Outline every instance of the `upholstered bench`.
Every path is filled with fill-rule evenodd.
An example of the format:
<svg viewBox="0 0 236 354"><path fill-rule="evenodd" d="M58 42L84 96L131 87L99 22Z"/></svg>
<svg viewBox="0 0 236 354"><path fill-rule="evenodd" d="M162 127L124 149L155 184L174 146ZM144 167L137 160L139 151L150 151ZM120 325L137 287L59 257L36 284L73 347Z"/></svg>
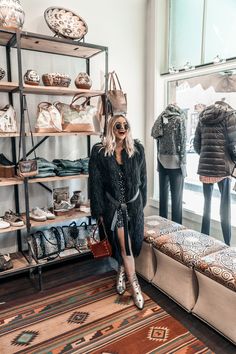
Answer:
<svg viewBox="0 0 236 354"><path fill-rule="evenodd" d="M141 252L139 256L135 259L136 265L136 269L137 273L150 282L156 272L156 258L154 254L152 244L157 237L179 230L184 229L185 227L170 220L163 218L159 216L155 215L156 216L151 216L145 217L144 222L144 239Z"/></svg>
<svg viewBox="0 0 236 354"><path fill-rule="evenodd" d="M204 321L228 338L236 345L236 247L229 247L222 250L204 257L196 265L196 273L199 286L199 293L197 301L193 309L192 313Z"/></svg>
<svg viewBox="0 0 236 354"><path fill-rule="evenodd" d="M157 263L157 270L152 280L152 284L165 293L188 311L191 311L196 302L198 291L198 285L196 275L193 269L193 267L200 263L201 258L206 255L210 254L228 247L223 242L216 240L212 237L200 233L196 231L185 229L187 230L182 230L158 237L152 242Z"/></svg>

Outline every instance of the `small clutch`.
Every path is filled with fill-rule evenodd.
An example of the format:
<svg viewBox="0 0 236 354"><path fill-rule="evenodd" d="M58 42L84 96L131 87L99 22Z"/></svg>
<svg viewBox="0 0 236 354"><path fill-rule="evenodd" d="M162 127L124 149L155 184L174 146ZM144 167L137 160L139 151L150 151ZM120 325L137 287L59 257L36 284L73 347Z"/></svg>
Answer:
<svg viewBox="0 0 236 354"><path fill-rule="evenodd" d="M38 173L38 167L37 160L23 160L18 163L17 174L18 176L23 178L26 177L32 177L37 175Z"/></svg>

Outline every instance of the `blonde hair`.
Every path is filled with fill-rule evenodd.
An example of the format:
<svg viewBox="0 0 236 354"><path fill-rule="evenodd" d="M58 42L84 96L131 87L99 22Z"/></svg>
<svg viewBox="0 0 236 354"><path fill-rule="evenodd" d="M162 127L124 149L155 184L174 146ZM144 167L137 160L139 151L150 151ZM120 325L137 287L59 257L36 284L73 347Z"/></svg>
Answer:
<svg viewBox="0 0 236 354"><path fill-rule="evenodd" d="M134 154L135 150L134 143L131 132L130 127L130 125L126 117L122 115L114 115L109 119L107 127L107 133L103 141L103 146L105 150L105 155L111 156L113 155L116 148L116 138L114 132L114 127L119 117L120 118L121 117L125 119L129 127L127 131L127 134L124 140L124 148L126 151L129 157L130 157Z"/></svg>

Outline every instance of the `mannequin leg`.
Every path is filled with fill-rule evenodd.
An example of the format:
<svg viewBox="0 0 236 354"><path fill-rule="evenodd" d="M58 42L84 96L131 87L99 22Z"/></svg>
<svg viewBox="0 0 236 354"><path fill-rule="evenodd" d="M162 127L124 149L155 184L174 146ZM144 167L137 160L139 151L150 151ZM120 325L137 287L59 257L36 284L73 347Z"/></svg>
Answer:
<svg viewBox="0 0 236 354"><path fill-rule="evenodd" d="M230 246L231 234L231 182L230 178L226 178L219 182L218 181L218 185L221 195L220 208L221 226L224 239L225 243Z"/></svg>
<svg viewBox="0 0 236 354"><path fill-rule="evenodd" d="M169 185L169 177L166 170L161 164L162 163L158 162L159 178L159 215L165 218L168 218L168 203Z"/></svg>
<svg viewBox="0 0 236 354"><path fill-rule="evenodd" d="M142 295L141 290L135 271L135 264L134 259L131 248L131 243L129 238L129 242L131 254L132 255L128 256L126 254L125 245L124 232L124 228L118 228L117 232L121 250L121 254L123 261L125 272L129 281L131 288L133 299L136 306L140 309L142 309L144 305L144 300Z"/></svg>
<svg viewBox="0 0 236 354"><path fill-rule="evenodd" d="M182 208L183 194L184 178L180 168L177 169L169 170L168 169L169 173L170 184L171 198L172 218L172 220L180 224L182 224Z"/></svg>
<svg viewBox="0 0 236 354"><path fill-rule="evenodd" d="M206 184L208 183L203 183L204 204L204 208L202 222L201 232L205 234L209 235L210 231L210 227L211 211L211 202L213 189L213 185L212 183Z"/></svg>

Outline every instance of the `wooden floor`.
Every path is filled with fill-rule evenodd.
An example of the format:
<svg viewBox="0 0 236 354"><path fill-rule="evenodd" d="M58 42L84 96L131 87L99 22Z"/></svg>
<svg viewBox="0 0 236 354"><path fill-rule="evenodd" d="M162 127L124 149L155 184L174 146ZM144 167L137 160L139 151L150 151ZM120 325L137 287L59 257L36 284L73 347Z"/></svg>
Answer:
<svg viewBox="0 0 236 354"><path fill-rule="evenodd" d="M62 288L68 288L75 284L80 279L90 275L100 274L116 268L116 263L110 259L96 261L88 258L84 260L75 260L53 265L43 268L43 289L41 293L38 288L38 274L30 278L28 273L16 275L5 279L1 279L0 294L0 317L3 309L8 308L17 304L27 302L27 300L52 293ZM166 296L144 280L140 278L140 284L143 290L164 309L179 321L212 350L218 354L236 354L236 347L212 329L192 315L185 311Z"/></svg>

